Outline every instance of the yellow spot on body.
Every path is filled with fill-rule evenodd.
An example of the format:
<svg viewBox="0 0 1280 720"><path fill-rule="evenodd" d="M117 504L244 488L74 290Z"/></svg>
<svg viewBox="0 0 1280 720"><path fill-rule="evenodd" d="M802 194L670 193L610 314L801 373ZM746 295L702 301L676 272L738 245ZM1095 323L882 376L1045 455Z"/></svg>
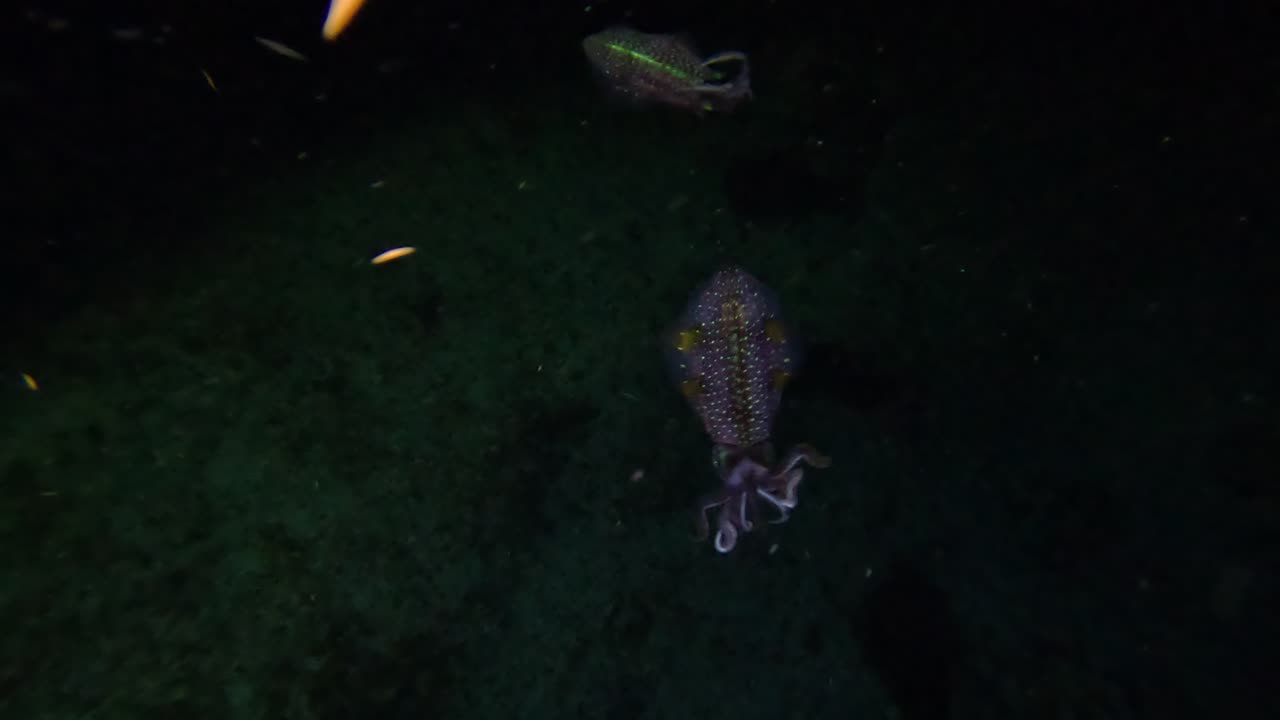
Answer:
<svg viewBox="0 0 1280 720"><path fill-rule="evenodd" d="M789 372L782 370L774 370L772 378L773 386L776 391L780 391L784 388L791 378L791 374Z"/></svg>
<svg viewBox="0 0 1280 720"><path fill-rule="evenodd" d="M375 265L379 265L411 255L416 252L416 248L405 246L407 247L400 247L388 250L378 255L372 259L371 263Z"/></svg>
<svg viewBox="0 0 1280 720"><path fill-rule="evenodd" d="M681 352L688 352L696 346L698 338L698 332L695 330L682 330L675 335L675 348Z"/></svg>
<svg viewBox="0 0 1280 720"><path fill-rule="evenodd" d="M702 393L702 385L700 379L693 378L682 381L680 388L683 395L689 399L693 399Z"/></svg>
<svg viewBox="0 0 1280 720"><path fill-rule="evenodd" d="M775 319L770 319L765 324L765 331L766 335L770 341L779 344L786 342L786 330L783 323Z"/></svg>

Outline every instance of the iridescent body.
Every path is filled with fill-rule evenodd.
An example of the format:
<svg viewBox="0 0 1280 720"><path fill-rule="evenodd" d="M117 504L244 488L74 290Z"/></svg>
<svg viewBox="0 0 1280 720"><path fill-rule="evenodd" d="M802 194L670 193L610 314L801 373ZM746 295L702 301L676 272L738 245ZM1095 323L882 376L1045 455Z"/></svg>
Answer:
<svg viewBox="0 0 1280 720"><path fill-rule="evenodd" d="M729 111L742 101L752 96L747 58L744 53L733 51L724 52L705 58L700 57L686 39L676 35L644 33L629 27L618 26L587 37L583 42L583 48L592 65L613 92L636 102L656 102L701 112L710 110Z"/></svg>
<svg viewBox="0 0 1280 720"><path fill-rule="evenodd" d="M698 506L700 534L711 534L706 514L719 507L714 544L718 552L732 551L740 535L751 531L756 524L761 499L778 511L778 522L785 521L798 502L798 487L803 478L802 462L818 467L829 466L829 460L807 444L794 447L781 464L770 469L774 459L769 437L784 389L797 364L797 350L780 315L777 299L763 284L741 269L731 268L717 272L694 296L668 338L668 355L676 380L714 442L713 461L724 487L702 498Z"/></svg>
<svg viewBox="0 0 1280 720"><path fill-rule="evenodd" d="M747 448L768 440L785 384L792 375L796 352L781 318L776 298L762 283L741 269L732 268L719 271L695 294L678 323L672 338L674 370L682 391L704 423L705 429L715 443Z"/></svg>

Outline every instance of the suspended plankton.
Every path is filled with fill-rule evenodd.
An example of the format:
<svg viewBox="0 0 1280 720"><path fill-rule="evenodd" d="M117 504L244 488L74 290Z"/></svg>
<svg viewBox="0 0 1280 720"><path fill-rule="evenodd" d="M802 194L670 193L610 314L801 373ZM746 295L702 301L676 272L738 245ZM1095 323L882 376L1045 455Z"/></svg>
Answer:
<svg viewBox="0 0 1280 720"><path fill-rule="evenodd" d="M296 50L280 42L260 36L254 36L255 41L272 52L292 60L299 62L308 62L308 58L304 55Z"/></svg>
<svg viewBox="0 0 1280 720"><path fill-rule="evenodd" d="M399 259L414 254L417 248L405 246L406 247L399 247L387 250L379 254L372 259L371 263L375 265L379 265Z"/></svg>
<svg viewBox="0 0 1280 720"><path fill-rule="evenodd" d="M365 0L331 0L329 9L322 30L323 37L327 40L332 41L350 24L363 4Z"/></svg>

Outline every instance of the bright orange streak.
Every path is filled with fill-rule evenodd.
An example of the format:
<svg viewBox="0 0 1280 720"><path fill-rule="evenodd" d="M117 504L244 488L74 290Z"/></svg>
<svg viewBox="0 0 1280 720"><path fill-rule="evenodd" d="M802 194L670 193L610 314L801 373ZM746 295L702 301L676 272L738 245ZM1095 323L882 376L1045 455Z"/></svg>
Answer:
<svg viewBox="0 0 1280 720"><path fill-rule="evenodd" d="M329 10L323 26L322 34L326 40L333 41L351 22L366 0L331 0Z"/></svg>
<svg viewBox="0 0 1280 720"><path fill-rule="evenodd" d="M34 377L27 373L22 373L21 375L28 389L32 391L39 391L39 385Z"/></svg>
<svg viewBox="0 0 1280 720"><path fill-rule="evenodd" d="M416 248L406 246L388 250L374 257L371 262L376 265L381 264L402 258L412 254L416 252Z"/></svg>

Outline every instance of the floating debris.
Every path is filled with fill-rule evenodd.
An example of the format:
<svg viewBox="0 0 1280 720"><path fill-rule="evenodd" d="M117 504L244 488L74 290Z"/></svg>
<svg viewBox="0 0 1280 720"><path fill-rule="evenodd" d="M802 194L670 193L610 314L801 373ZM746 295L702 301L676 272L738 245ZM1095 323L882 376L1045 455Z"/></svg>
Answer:
<svg viewBox="0 0 1280 720"><path fill-rule="evenodd" d="M366 0L331 0L329 10L323 25L322 34L326 40L333 41L339 36L352 21Z"/></svg>
<svg viewBox="0 0 1280 720"><path fill-rule="evenodd" d="M371 263L375 265L379 265L399 259L414 254L417 248L405 246L391 249L381 253L372 259Z"/></svg>
<svg viewBox="0 0 1280 720"><path fill-rule="evenodd" d="M274 40L260 36L254 36L255 41L264 47L273 52L284 57L300 62L309 62L308 58L304 55L296 50L284 44Z"/></svg>
<svg viewBox="0 0 1280 720"><path fill-rule="evenodd" d="M125 42L131 42L141 40L145 38L145 31L139 27L121 27L111 30L111 34L114 39Z"/></svg>

